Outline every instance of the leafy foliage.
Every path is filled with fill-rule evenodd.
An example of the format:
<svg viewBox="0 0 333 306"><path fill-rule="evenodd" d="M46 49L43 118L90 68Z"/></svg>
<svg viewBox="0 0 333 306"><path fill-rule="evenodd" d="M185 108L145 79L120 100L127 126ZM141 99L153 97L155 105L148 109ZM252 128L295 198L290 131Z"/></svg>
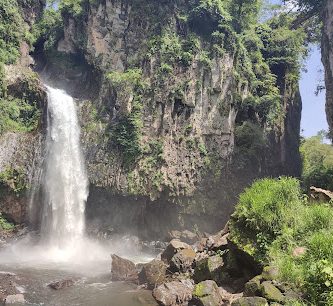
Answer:
<svg viewBox="0 0 333 306"><path fill-rule="evenodd" d="M14 192L18 194L26 189L25 176L22 170L20 169L16 169L12 167L7 167L4 171L0 172L0 186L4 186L9 188Z"/></svg>
<svg viewBox="0 0 333 306"><path fill-rule="evenodd" d="M16 0L0 0L0 63L8 64L12 64L16 61L19 56L19 50L20 44L24 37L26 32L26 28L23 21L22 17L20 13L18 4Z"/></svg>
<svg viewBox="0 0 333 306"><path fill-rule="evenodd" d="M138 96L133 104L132 111L127 115L122 118L112 130L111 135L111 139L119 148L123 154L125 163L128 165L132 164L142 153L141 142L141 131L143 126L141 110L142 109L142 105Z"/></svg>
<svg viewBox="0 0 333 306"><path fill-rule="evenodd" d="M300 150L302 156L303 164L303 171L302 178L306 189L313 185L322 188L326 189L333 190L333 148L331 145L323 143L323 135L319 134L320 135L303 140L301 145Z"/></svg>
<svg viewBox="0 0 333 306"><path fill-rule="evenodd" d="M14 228L14 225L6 220L0 213L0 230L10 230Z"/></svg>
<svg viewBox="0 0 333 306"><path fill-rule="evenodd" d="M277 268L279 281L286 281L304 290L307 305L331 305L333 285L333 237L333 207L329 204L309 204L301 194L300 183L294 178L281 178L279 179L264 179L256 182L241 195L235 212L232 217L231 230L232 239L246 251L255 256L258 260ZM300 247L304 250L302 254L295 255L294 250Z"/></svg>

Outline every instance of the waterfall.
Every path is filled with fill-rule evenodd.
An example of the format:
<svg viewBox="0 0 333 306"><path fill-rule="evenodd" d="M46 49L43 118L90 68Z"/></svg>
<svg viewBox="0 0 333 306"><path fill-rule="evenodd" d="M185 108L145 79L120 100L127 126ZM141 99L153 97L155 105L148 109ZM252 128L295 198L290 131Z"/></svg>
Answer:
<svg viewBox="0 0 333 306"><path fill-rule="evenodd" d="M85 231L85 205L88 194L88 182L83 155L81 150L80 141L80 127L78 122L76 106L72 97L66 94L63 90L51 88L47 85L48 103L48 114L45 163L42 184L44 199L41 227L41 235L43 239L60 249L65 249L69 247L83 239Z"/></svg>

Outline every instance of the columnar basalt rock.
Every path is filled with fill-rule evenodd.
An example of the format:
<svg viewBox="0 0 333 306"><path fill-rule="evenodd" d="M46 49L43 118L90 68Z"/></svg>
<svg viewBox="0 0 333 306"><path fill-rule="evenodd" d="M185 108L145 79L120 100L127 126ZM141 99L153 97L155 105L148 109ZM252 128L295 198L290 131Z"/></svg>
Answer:
<svg viewBox="0 0 333 306"><path fill-rule="evenodd" d="M154 207L172 207L178 227L189 228L195 224L202 226L202 230L217 230L217 225L227 221L239 192L253 179L259 176L289 174L298 175L300 170L300 160L298 151L301 104L299 93L293 86L281 88L283 116L278 126L272 130L264 122L261 127L267 146L257 154L261 164L251 163L245 167L240 166L235 158L235 130L240 101L245 100L249 93L248 85L238 83L235 70L237 64L236 53L226 46L221 46L223 52L216 52L209 59L206 55L210 47L203 35L197 34L180 15L191 12L187 1L172 2L110 1L86 2L83 13L79 16L68 13L64 14L64 34L56 46L57 51L64 56L80 58L84 68L79 73L76 64L66 66L63 75L70 76L72 85L81 83L82 90L72 90L78 98L92 92L91 87L96 91L89 101L81 104L82 136L90 181L93 187L104 189L109 195L109 201L102 210L111 208L117 211L126 206L117 199L122 195L125 203L130 196L138 199L136 204L147 212ZM144 228L165 233L165 228L161 230L144 220ZM96 202L91 195L88 202L88 216L90 209L99 209L91 201ZM49 55L49 61L56 65L56 59ZM92 69L94 73L87 73L86 69ZM181 52L174 56L171 52ZM87 81L87 87L82 86Z"/></svg>

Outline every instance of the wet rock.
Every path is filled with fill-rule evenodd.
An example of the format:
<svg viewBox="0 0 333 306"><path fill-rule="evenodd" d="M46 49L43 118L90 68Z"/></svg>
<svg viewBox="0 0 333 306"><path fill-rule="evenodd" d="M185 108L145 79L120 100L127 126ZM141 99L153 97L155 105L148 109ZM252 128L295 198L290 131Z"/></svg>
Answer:
<svg viewBox="0 0 333 306"><path fill-rule="evenodd" d="M138 272L134 263L129 260L120 257L114 254L112 255L111 256L112 260L111 269L111 279L114 281L124 281L137 282L138 278Z"/></svg>
<svg viewBox="0 0 333 306"><path fill-rule="evenodd" d="M162 284L153 290L153 295L159 304L165 306L187 306L189 301L192 299L192 293L194 286L190 280L183 280L181 281L174 281Z"/></svg>
<svg viewBox="0 0 333 306"><path fill-rule="evenodd" d="M50 283L48 286L49 287L55 290L60 290L65 288L70 287L74 285L75 281L71 279L64 279L66 280L62 280Z"/></svg>
<svg viewBox="0 0 333 306"><path fill-rule="evenodd" d="M231 306L267 306L269 305L266 299L261 297L243 297L241 298L236 300L231 303Z"/></svg>
<svg viewBox="0 0 333 306"><path fill-rule="evenodd" d="M196 257L196 254L193 249L187 248L189 249L183 249L178 252L171 258L170 263L170 269L173 271L185 272L191 268L194 261Z"/></svg>
<svg viewBox="0 0 333 306"><path fill-rule="evenodd" d="M20 304L25 303L25 299L23 294L16 294L14 295L8 295L5 300L5 305L14 304Z"/></svg>
<svg viewBox="0 0 333 306"><path fill-rule="evenodd" d="M270 301L274 302L283 303L285 300L285 298L281 291L275 286L274 286L272 282L268 281L264 281L261 285L261 292L263 297Z"/></svg>
<svg viewBox="0 0 333 306"><path fill-rule="evenodd" d="M161 259L168 264L169 264L173 256L181 250L186 249L192 249L191 246L179 240L175 239L174 239L170 241L170 242L163 253L161 255Z"/></svg>
<svg viewBox="0 0 333 306"><path fill-rule="evenodd" d="M197 263L197 265L194 272L194 278L195 282L200 282L206 280L213 280L219 284L220 283L226 278L227 278L227 274L222 271L222 270L224 266L224 262L222 257L218 255L216 255L204 259Z"/></svg>
<svg viewBox="0 0 333 306"><path fill-rule="evenodd" d="M204 306L220 306L223 302L223 298L219 289L219 288L215 282L211 280L207 280L202 282L201 282L195 286L193 293L193 305Z"/></svg>
<svg viewBox="0 0 333 306"><path fill-rule="evenodd" d="M162 261L154 259L154 260L148 263L143 265L141 272L139 274L139 283L142 284L147 284L148 288L153 290L156 286L161 284L165 282L166 280L167 265Z"/></svg>

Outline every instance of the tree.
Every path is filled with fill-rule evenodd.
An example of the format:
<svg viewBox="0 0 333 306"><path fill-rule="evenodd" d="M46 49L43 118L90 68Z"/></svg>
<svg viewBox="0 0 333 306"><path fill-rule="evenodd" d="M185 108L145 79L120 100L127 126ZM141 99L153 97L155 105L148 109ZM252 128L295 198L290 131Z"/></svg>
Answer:
<svg viewBox="0 0 333 306"><path fill-rule="evenodd" d="M333 146L329 144L324 144L324 137L323 133L319 133L318 135L304 140L301 146L300 151L302 156L303 164L303 173L302 175L304 183L305 188L308 188L313 185L317 187L333 190Z"/></svg>

